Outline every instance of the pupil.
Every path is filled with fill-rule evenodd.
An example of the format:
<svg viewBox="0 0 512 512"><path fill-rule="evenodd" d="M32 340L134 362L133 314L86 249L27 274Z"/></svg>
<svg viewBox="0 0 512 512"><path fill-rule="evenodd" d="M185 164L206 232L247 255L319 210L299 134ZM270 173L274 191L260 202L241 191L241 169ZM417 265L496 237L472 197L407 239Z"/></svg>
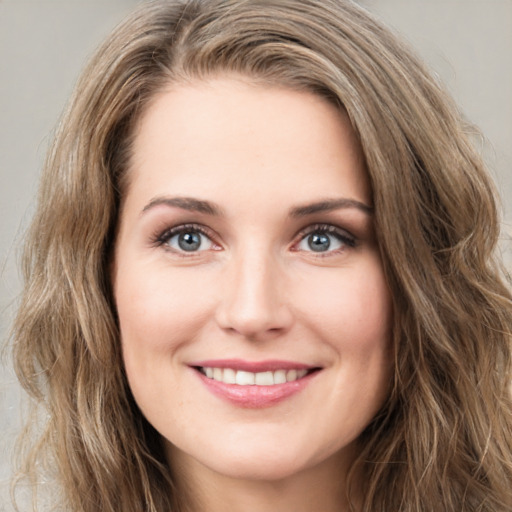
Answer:
<svg viewBox="0 0 512 512"><path fill-rule="evenodd" d="M311 234L308 238L308 244L311 250L317 252L325 251L329 249L330 245L330 241L329 237L325 234L320 234Z"/></svg>
<svg viewBox="0 0 512 512"><path fill-rule="evenodd" d="M179 235L178 239L178 243L181 249L185 251L195 251L200 247L201 243L201 239L199 233L189 232L187 233L183 233Z"/></svg>

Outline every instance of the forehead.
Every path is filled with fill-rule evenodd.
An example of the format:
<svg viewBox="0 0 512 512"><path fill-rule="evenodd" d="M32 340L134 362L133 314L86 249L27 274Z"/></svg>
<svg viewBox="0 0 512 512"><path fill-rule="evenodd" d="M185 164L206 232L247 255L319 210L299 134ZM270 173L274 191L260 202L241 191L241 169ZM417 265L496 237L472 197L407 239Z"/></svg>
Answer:
<svg viewBox="0 0 512 512"><path fill-rule="evenodd" d="M254 202L256 198L271 200L293 193L298 202L310 200L313 195L320 197L335 194L348 194L368 204L372 201L360 146L345 113L323 98L314 94L281 87L257 85L233 78L218 78L214 80L175 85L155 96L138 124L135 134L130 173L130 188L145 196L166 193L204 197L215 195L237 197L242 201Z"/></svg>

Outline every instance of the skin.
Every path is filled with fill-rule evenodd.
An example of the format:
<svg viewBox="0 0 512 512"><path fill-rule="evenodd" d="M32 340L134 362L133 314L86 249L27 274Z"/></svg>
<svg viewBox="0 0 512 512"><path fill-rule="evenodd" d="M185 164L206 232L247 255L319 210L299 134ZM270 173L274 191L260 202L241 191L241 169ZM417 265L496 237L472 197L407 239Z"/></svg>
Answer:
<svg viewBox="0 0 512 512"><path fill-rule="evenodd" d="M236 76L173 86L156 96L139 123L135 137L130 179L121 214L112 276L120 326L124 361L129 384L139 408L164 439L167 457L183 494L188 486L195 491L190 510L261 512L280 510L338 512L346 507L343 482L348 467L357 454L357 438L385 402L391 375L391 301L375 238L371 208L371 192L358 143L346 116L325 100L310 93L253 84ZM269 407L243 408L212 394L190 362L225 358L258 361L272 359L299 362L321 368L301 391ZM178 235L168 229L191 224L204 228L200 249L187 252L179 248ZM328 234L329 249L313 252L307 237L321 225L340 234ZM341 199L340 205L314 212L303 206ZM194 203L175 199L192 198L215 205L215 215Z"/></svg>

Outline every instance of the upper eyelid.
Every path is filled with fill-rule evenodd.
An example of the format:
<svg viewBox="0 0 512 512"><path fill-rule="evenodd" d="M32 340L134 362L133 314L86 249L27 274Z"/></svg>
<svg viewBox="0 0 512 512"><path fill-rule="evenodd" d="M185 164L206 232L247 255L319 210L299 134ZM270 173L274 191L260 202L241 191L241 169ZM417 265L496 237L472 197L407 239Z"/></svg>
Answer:
<svg viewBox="0 0 512 512"><path fill-rule="evenodd" d="M202 233L208 235L211 233L211 229L206 226L196 223L186 223L182 224L178 224L178 225L166 228L162 232L161 230L160 236L163 237L180 233L187 230L194 231L194 230Z"/></svg>
<svg viewBox="0 0 512 512"><path fill-rule="evenodd" d="M356 238L349 230L340 227L330 223L317 223L310 225L303 228L296 234L294 238L303 237L313 232L318 231L322 231L326 232L344 234L348 237L355 240Z"/></svg>
<svg viewBox="0 0 512 512"><path fill-rule="evenodd" d="M200 233L210 239L213 243L218 244L215 236L212 230L206 226L196 223L186 223L170 227L158 232L154 238L155 243L162 244L166 243L169 239L183 232L188 230L192 231L196 231Z"/></svg>

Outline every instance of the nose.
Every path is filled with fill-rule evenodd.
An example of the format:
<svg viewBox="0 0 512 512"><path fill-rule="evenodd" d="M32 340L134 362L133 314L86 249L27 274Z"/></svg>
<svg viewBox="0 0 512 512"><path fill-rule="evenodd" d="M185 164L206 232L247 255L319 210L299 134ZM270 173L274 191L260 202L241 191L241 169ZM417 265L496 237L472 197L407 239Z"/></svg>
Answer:
<svg viewBox="0 0 512 512"><path fill-rule="evenodd" d="M230 263L230 267L227 273L223 289L224 293L220 299L217 311L217 323L222 329L232 333L236 333L248 339L256 341L273 338L289 330L293 322L293 316L286 297L282 268L272 257L259 254L246 255Z"/></svg>

